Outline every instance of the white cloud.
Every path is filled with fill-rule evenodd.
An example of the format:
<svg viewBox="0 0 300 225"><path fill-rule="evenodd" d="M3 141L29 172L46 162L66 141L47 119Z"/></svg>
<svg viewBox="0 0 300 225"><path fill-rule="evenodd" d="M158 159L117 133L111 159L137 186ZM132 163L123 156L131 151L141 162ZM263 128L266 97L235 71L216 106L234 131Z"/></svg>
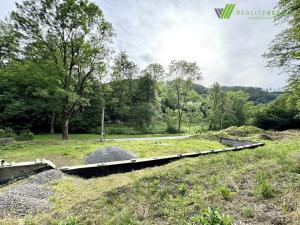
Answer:
<svg viewBox="0 0 300 225"><path fill-rule="evenodd" d="M134 61L142 68L153 62L161 63L166 67L172 59L184 59L197 62L203 71L203 84L209 85L217 81L224 85L242 85L279 88L284 86L287 77L283 75L279 76L277 70L266 68L266 61L262 56L268 45L281 28L275 25L272 20L251 20L245 17L236 16L234 11L232 17L228 20L221 20L217 18L213 8L223 8L226 3L236 3L236 9L272 9L276 4L278 0L229 1L227 2L216 0L131 0L94 0L102 9L108 21L112 23L117 35L114 46L118 51L125 50ZM1 18L14 8L14 0L1 2Z"/></svg>

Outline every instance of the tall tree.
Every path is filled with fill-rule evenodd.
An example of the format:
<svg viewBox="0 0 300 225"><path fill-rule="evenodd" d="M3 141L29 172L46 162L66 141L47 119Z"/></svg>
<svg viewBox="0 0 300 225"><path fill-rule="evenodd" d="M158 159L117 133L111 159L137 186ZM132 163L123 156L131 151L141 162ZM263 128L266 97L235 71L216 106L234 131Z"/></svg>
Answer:
<svg viewBox="0 0 300 225"><path fill-rule="evenodd" d="M225 105L227 97L225 91L223 91L218 83L214 83L212 87L209 92L209 122L209 129L214 129L212 130L218 129L222 129L223 127L225 109Z"/></svg>
<svg viewBox="0 0 300 225"><path fill-rule="evenodd" d="M18 32L22 37L27 56L32 59L41 58L50 60L56 65L59 76L62 120L62 139L69 139L68 131L70 116L78 106L87 102L87 100L84 95L93 80L99 80L105 68L105 60L109 52L108 45L113 35L112 25L104 19L102 11L97 5L86 0L27 0L16 4L17 9L11 13L11 21Z"/></svg>
<svg viewBox="0 0 300 225"><path fill-rule="evenodd" d="M20 33L16 32L12 24L11 24L7 21L0 21L0 68L6 65L13 60L18 59L18 54L20 51Z"/></svg>
<svg viewBox="0 0 300 225"><path fill-rule="evenodd" d="M244 125L246 121L247 117L247 107L249 96L249 95L242 91L238 91L234 92L235 91L231 91L227 92L227 101L225 105L225 119L226 127L235 125L238 126Z"/></svg>
<svg viewBox="0 0 300 225"><path fill-rule="evenodd" d="M169 74L172 79L169 83L169 97L172 102L174 102L174 105L177 112L178 123L177 128L177 132L179 133L181 129L181 125L184 113L184 110L189 100L193 95L192 87L193 81L201 80L201 74L200 69L196 62L188 62L184 60L177 61L173 59L169 66Z"/></svg>
<svg viewBox="0 0 300 225"><path fill-rule="evenodd" d="M115 58L113 67L112 80L115 81L127 81L128 85L128 90L129 98L133 97L132 96L133 90L133 86L132 88L134 78L136 78L138 74L138 68L136 64L132 61L129 58L127 54L123 51ZM124 83L126 82L122 82L122 84L126 84L124 85L126 88L127 84Z"/></svg>
<svg viewBox="0 0 300 225"><path fill-rule="evenodd" d="M287 90L289 94L287 101L291 103L292 102L293 107L298 108L298 113L300 117L300 96L299 92L300 82L300 0L280 0L278 6L279 14L276 16L276 20L288 24L287 28L280 33L275 38L272 42L270 47L264 55L268 61L268 66L282 68L285 73L289 73L291 75L290 78L288 88Z"/></svg>

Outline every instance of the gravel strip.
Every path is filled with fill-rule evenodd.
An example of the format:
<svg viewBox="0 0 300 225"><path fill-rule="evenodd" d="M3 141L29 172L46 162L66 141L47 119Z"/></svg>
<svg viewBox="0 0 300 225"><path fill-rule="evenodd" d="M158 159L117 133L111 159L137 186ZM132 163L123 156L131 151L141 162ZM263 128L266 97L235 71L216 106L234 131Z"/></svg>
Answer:
<svg viewBox="0 0 300 225"><path fill-rule="evenodd" d="M0 194L0 218L11 217L21 217L30 214L34 214L38 213L42 211L49 210L52 206L48 199L51 195L55 194L51 190L46 187L45 188L45 184L58 179L62 178L62 173L57 170L49 170L40 173L36 175L28 181L20 184Z"/></svg>

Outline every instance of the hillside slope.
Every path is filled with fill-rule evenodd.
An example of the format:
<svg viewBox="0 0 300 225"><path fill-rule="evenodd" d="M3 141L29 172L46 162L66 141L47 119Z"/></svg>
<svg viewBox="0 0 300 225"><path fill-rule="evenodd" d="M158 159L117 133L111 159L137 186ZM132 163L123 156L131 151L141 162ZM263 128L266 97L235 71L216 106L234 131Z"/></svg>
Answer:
<svg viewBox="0 0 300 225"><path fill-rule="evenodd" d="M123 174L117 174L106 177L87 180L75 177L66 177L52 185L56 194L51 198L54 208L48 212L31 217L27 217L19 220L10 220L0 221L4 224L18 224L22 223L31 224L86 224L192 224L198 224L195 219L200 217L203 210L208 207L215 208L222 214L228 215L237 224L299 224L300 218L300 137L299 131L276 133L276 140L266 142L266 146L255 149L181 160L163 166L141 170Z"/></svg>

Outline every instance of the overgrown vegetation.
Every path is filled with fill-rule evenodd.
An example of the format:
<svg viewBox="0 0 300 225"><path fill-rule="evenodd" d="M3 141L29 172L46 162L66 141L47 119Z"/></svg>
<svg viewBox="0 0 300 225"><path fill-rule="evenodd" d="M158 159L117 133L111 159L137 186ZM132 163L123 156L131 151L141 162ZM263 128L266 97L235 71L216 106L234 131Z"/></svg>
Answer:
<svg viewBox="0 0 300 225"><path fill-rule="evenodd" d="M201 69L196 63L183 60L172 60L167 69L157 63L153 63L140 70L124 51L112 56L111 44L114 34L113 27L105 18L100 8L94 3L78 0L74 1L56 0L52 1L33 0L19 3L8 19L0 23L0 81L0 128L10 127L19 132L26 130L36 133L62 132L64 139L68 139L68 131L78 133L99 133L102 110L105 106L105 123L111 125L124 125L126 128L110 128L105 133L122 134L156 133L155 127L158 122L164 125L163 131L171 133L192 132L191 125L197 126L199 131L224 129L231 126L254 125L261 128L281 130L299 127L299 70L293 71L287 90L282 94L251 87L223 87L216 83L208 89L195 83L201 79ZM271 60L270 66L287 66L298 60L298 36L299 31L297 22L298 14L293 12L289 20L291 27L281 34L266 57ZM279 1L283 19L290 2ZM281 46L294 46L286 52ZM182 129L183 124L187 124L188 129ZM66 33L70 36L60 35Z"/></svg>
<svg viewBox="0 0 300 225"><path fill-rule="evenodd" d="M271 134L281 138L276 141L268 141L264 147L242 151L180 160L163 166L144 169L122 174L118 174L85 180L77 177L67 176L61 181L55 182L51 187L55 192L51 200L54 206L50 211L40 214L19 219L8 219L0 221L1 224L7 224L11 225L29 221L33 224L57 224L61 221L66 222L71 215L80 224L195 224L215 220L227 224L231 222L249 224L296 224L299 220L299 171L295 170L299 165L299 160L300 151L299 132L290 131ZM155 142L148 141L134 143L148 152L147 148ZM194 144L195 149L202 145L203 140L199 139ZM71 149L68 157L73 158L78 150ZM13 154L21 154L23 149L15 150ZM172 144L175 140L170 140L161 144ZM178 140L176 145L185 143ZM174 146L165 146L171 150ZM161 155L158 150L155 155ZM123 147L126 143L120 143Z"/></svg>

